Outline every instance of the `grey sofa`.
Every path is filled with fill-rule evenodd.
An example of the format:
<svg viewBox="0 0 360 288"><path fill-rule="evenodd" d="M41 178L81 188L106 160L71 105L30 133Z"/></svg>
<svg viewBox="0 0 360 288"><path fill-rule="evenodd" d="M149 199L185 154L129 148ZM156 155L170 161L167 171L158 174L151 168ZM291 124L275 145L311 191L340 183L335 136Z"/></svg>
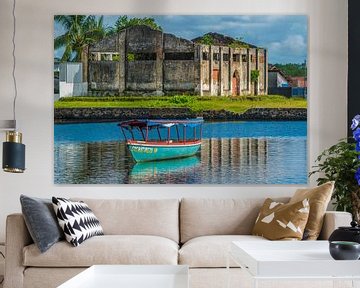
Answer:
<svg viewBox="0 0 360 288"><path fill-rule="evenodd" d="M78 247L73 247L65 241L58 242L46 252L42 254L33 243L25 224L22 214L13 214L8 216L6 226L6 241L5 288L47 288L56 287L93 264L166 264L175 265L179 264L190 265L190 288L224 288L227 279L226 266L226 256L230 242L236 240L269 241L261 237L250 235L258 213L264 199L198 199L186 198L181 200L175 199L166 199L152 200L146 199L138 200L80 199L88 204L100 221L106 235L91 238ZM349 224L351 218L350 214L343 212L326 212L321 238L325 240L336 227ZM231 287L238 287L243 278L242 272L234 263L230 263L231 268ZM284 202L289 199L276 199Z"/></svg>

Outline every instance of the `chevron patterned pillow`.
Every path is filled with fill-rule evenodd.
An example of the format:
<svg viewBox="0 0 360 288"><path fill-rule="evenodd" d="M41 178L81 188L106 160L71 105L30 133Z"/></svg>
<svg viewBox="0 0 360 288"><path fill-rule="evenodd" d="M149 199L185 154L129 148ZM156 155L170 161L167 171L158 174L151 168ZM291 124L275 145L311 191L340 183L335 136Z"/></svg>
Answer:
<svg viewBox="0 0 360 288"><path fill-rule="evenodd" d="M103 230L101 226L99 221L94 214L87 204L81 201L79 202L75 202L68 199L56 197L52 197L52 201L56 216L58 220L59 226L63 229L65 236L66 240L70 243L75 246L79 246L83 242L88 239L94 236L100 235L104 235Z"/></svg>

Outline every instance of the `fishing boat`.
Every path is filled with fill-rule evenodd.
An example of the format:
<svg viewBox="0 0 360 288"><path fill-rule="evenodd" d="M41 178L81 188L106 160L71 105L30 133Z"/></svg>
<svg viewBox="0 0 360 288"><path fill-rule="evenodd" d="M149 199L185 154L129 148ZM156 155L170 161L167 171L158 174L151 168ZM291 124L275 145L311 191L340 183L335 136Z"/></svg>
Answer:
<svg viewBox="0 0 360 288"><path fill-rule="evenodd" d="M124 121L119 124L126 141L127 146L133 158L136 162L157 161L162 160L188 157L194 155L199 151L201 144L203 117L198 117L200 118L181 120L166 120L162 119L156 120L151 120L145 119Z"/></svg>

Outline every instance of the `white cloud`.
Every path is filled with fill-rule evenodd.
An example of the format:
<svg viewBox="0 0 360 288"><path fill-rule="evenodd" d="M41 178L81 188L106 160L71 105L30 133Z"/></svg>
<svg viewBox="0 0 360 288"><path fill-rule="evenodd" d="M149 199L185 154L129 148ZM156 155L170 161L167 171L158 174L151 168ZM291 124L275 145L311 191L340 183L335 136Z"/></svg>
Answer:
<svg viewBox="0 0 360 288"><path fill-rule="evenodd" d="M299 56L306 55L307 45L306 40L305 42L304 36L300 35L290 35L282 41L278 42L272 42L267 45L270 53L282 54Z"/></svg>

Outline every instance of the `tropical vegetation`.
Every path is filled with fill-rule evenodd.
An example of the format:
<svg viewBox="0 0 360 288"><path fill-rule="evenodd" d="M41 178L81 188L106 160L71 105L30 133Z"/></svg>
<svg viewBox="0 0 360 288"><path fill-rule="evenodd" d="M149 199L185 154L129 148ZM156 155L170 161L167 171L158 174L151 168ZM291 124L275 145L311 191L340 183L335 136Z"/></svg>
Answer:
<svg viewBox="0 0 360 288"><path fill-rule="evenodd" d="M281 64L277 63L273 65L275 66L281 70L285 75L293 77L306 77L307 75L307 69L306 64L305 62L300 64L294 63Z"/></svg>
<svg viewBox="0 0 360 288"><path fill-rule="evenodd" d="M287 98L283 96L274 95L270 96L238 96L234 97L218 96L217 97L207 96L174 95L176 96L137 96L87 97L65 97L60 100L55 102L55 108L73 108L96 107L113 107L136 108L168 108L187 107L193 111L218 110L225 110L237 113L242 113L251 108L306 108L307 104L306 99L300 98Z"/></svg>
<svg viewBox="0 0 360 288"><path fill-rule="evenodd" d="M74 61L79 61L83 60L83 53L86 46L97 42L106 36L111 35L131 26L144 25L151 27L153 29L162 31L162 28L156 23L154 18L148 17L139 18L137 17L129 18L127 15L119 16L115 23L114 27L105 26L103 16L87 15L89 16L81 15L56 15L54 18L55 22L60 24L65 31L65 33L55 38L54 43L54 49L64 48L64 52L61 58L61 62Z"/></svg>
<svg viewBox="0 0 360 288"><path fill-rule="evenodd" d="M360 121L360 117L358 114L353 120L352 126L353 134L356 143L350 141L354 139L343 139L336 144L325 150L317 157L316 161L317 165L313 166L314 170L310 172L309 176L316 174L318 175L317 182L319 185L330 181L335 181L335 185L334 192L332 196L336 210L341 211L347 211L352 213L354 220L359 222L360 218L360 129L359 125Z"/></svg>
<svg viewBox="0 0 360 288"><path fill-rule="evenodd" d="M104 27L103 20L103 16L97 18L93 15L86 16L84 15L56 15L54 18L56 22L62 25L66 32L63 34L55 38L54 43L54 48L56 49L64 47L64 52L61 58L61 62L68 61L81 61L83 56L83 52L85 47L90 44L98 41L104 37L107 34L108 28Z"/></svg>
<svg viewBox="0 0 360 288"><path fill-rule="evenodd" d="M143 25L148 26L153 29L156 30L162 31L162 27L156 23L154 18L148 17L139 18L137 17L129 18L128 16L124 15L123 16L119 16L119 17L115 23L115 26L112 31L116 33L126 28L139 25Z"/></svg>

